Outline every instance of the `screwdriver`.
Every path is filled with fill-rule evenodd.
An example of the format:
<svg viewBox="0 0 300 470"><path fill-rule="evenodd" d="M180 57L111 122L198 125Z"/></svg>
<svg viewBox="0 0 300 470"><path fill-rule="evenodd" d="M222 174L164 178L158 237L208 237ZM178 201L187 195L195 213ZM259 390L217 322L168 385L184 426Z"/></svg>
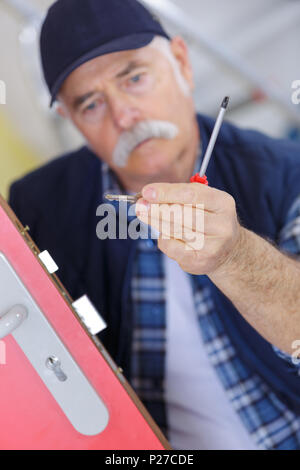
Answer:
<svg viewBox="0 0 300 470"><path fill-rule="evenodd" d="M198 173L191 177L190 182L193 183L195 182L207 185L209 184L207 178L205 174L207 170L215 145L217 139L221 128L230 99L229 97L225 97L222 103L212 134L202 163L199 173Z"/></svg>

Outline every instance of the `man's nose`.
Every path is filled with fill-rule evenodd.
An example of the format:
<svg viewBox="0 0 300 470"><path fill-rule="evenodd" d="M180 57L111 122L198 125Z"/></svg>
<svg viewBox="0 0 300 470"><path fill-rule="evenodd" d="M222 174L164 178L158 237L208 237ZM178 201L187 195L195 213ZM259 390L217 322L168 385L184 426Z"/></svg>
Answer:
<svg viewBox="0 0 300 470"><path fill-rule="evenodd" d="M128 130L132 128L141 118L141 113L137 106L127 97L119 95L109 99L110 103L109 103L111 111L112 118L115 124L119 129L124 130Z"/></svg>

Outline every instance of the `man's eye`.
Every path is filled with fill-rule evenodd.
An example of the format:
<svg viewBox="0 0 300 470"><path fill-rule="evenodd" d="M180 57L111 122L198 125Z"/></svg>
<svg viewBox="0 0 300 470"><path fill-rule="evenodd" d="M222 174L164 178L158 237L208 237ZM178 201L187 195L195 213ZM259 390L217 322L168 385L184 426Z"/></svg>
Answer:
<svg viewBox="0 0 300 470"><path fill-rule="evenodd" d="M83 114L89 114L97 111L97 112L101 110L102 108L101 104L102 105L103 104L102 100L99 99L92 102L88 105L82 110Z"/></svg>
<svg viewBox="0 0 300 470"><path fill-rule="evenodd" d="M137 83L141 80L141 74L137 75L133 77L130 79L132 81L130 82Z"/></svg>
<svg viewBox="0 0 300 470"><path fill-rule="evenodd" d="M95 109L97 105L97 104L98 103L94 102L90 104L85 108L85 111L91 111Z"/></svg>

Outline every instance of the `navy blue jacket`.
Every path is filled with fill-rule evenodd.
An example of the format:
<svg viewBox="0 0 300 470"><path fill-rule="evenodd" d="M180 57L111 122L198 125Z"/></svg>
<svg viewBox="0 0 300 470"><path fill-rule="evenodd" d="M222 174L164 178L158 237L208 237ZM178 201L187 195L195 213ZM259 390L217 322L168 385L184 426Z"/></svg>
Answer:
<svg viewBox="0 0 300 470"><path fill-rule="evenodd" d="M101 174L101 161L86 146L77 151L61 157L40 168L12 185L10 196L10 204L24 225L29 225L32 237L41 250L48 249L60 268L59 277L74 299L87 294L109 324L107 330L101 334L100 338L130 381L130 361L132 322L130 281L136 242L131 240L99 240L96 235L96 226L99 221L96 212L97 206L103 202ZM207 174L211 186L230 193L236 200L239 218L245 227L264 237L275 241L286 220L287 214L293 202L300 193L300 146L289 141L276 140L254 131L242 130L225 122L222 128ZM286 362L275 354L271 346L244 320L231 303L207 278L213 290L214 298L229 334L243 360L267 381L282 400L293 410L300 414L300 377L290 372ZM203 147L206 148L214 123L212 119L199 115L198 119Z"/></svg>

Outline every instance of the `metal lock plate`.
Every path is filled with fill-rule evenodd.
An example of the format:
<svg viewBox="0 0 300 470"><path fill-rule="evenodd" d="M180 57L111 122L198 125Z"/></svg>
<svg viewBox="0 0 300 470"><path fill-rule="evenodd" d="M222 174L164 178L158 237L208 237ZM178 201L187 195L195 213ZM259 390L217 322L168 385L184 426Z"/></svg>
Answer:
<svg viewBox="0 0 300 470"><path fill-rule="evenodd" d="M107 408L60 339L8 261L4 254L0 253L0 332L11 333L36 371L75 429L83 435L92 436L101 433L106 427L109 421L109 414Z"/></svg>

